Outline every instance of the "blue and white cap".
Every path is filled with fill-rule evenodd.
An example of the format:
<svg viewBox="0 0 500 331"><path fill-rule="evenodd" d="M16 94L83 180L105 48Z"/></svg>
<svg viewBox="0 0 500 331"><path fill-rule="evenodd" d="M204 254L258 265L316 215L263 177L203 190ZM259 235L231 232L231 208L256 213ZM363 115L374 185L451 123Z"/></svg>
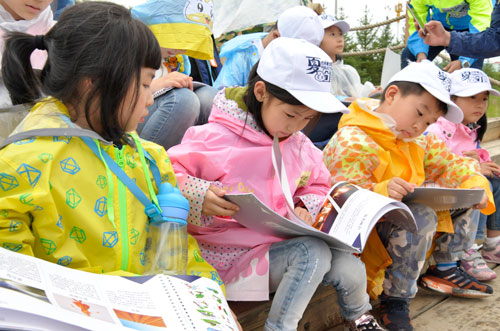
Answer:
<svg viewBox="0 0 500 331"><path fill-rule="evenodd" d="M257 73L262 79L287 91L303 104L308 107L319 112L326 113L342 112L347 113L347 109L331 92L331 86L332 64L331 58L322 50L318 47L304 40L282 37L275 39L265 48L263 52L257 68Z"/></svg>
<svg viewBox="0 0 500 331"><path fill-rule="evenodd" d="M463 119L463 112L450 98L450 93L452 84L451 79L449 74L441 69L429 60L424 60L420 62L410 62L409 65L397 73L389 80L388 85L393 82L398 81L403 81L417 83L423 87L429 93L439 100L447 104L448 111L443 117L454 123L461 123Z"/></svg>
<svg viewBox="0 0 500 331"><path fill-rule="evenodd" d="M482 70L471 68L463 68L455 71L450 75L452 82L451 95L462 97L467 97L475 95L485 91L489 91L491 95L500 96L500 92L492 88L489 78Z"/></svg>
<svg viewBox="0 0 500 331"><path fill-rule="evenodd" d="M326 29L332 26L336 26L341 30L343 34L346 34L350 29L350 28L349 24L345 21L341 20L337 20L334 16L327 14L322 14L320 17L321 23L323 27L323 29Z"/></svg>

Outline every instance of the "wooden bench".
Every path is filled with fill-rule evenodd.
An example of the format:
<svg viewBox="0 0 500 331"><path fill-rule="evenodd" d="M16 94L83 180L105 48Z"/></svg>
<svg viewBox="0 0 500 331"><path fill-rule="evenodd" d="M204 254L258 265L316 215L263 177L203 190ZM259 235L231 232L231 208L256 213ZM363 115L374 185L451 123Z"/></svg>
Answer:
<svg viewBox="0 0 500 331"><path fill-rule="evenodd" d="M500 164L500 117L488 119L488 127L483 138L482 147L486 149L490 154L492 160L498 164Z"/></svg>
<svg viewBox="0 0 500 331"><path fill-rule="evenodd" d="M331 330L332 328L340 326L343 322L337 302L337 295L335 291L332 287L320 286L311 300L299 324L298 330L315 331ZM230 306L237 316L239 321L242 326L244 331L262 331L271 306L271 300L263 302L230 302Z"/></svg>

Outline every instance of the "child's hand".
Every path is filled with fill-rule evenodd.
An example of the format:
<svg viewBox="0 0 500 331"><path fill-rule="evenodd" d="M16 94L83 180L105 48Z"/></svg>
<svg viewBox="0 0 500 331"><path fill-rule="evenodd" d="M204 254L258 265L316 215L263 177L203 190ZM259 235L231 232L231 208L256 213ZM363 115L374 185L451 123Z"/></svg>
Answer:
<svg viewBox="0 0 500 331"><path fill-rule="evenodd" d="M477 204L472 207L474 209L482 209L486 207L488 203L488 198L486 194L487 193L484 193L481 202ZM472 187L475 189L484 189L481 187Z"/></svg>
<svg viewBox="0 0 500 331"><path fill-rule="evenodd" d="M206 216L231 216L235 214L240 209L237 205L231 202L224 199L225 191L215 186L211 185L207 191L204 200L202 207L202 214Z"/></svg>
<svg viewBox="0 0 500 331"><path fill-rule="evenodd" d="M481 173L483 175L489 177L496 175L498 176L500 173L500 166L493 162L482 162L484 163L480 163Z"/></svg>
<svg viewBox="0 0 500 331"><path fill-rule="evenodd" d="M193 90L193 78L184 74L175 71L159 78L153 80L151 84L151 88L153 93L163 88L171 87L180 88L188 88Z"/></svg>
<svg viewBox="0 0 500 331"><path fill-rule="evenodd" d="M451 61L448 65L443 68L443 70L449 72L447 73L451 73L457 70L461 69L462 65L460 61L461 60L454 60L456 61Z"/></svg>
<svg viewBox="0 0 500 331"><path fill-rule="evenodd" d="M476 150L473 150L469 151L462 151L462 155L466 157L472 158L478 161L480 161L480 159L479 155Z"/></svg>
<svg viewBox="0 0 500 331"><path fill-rule="evenodd" d="M306 223L309 225L312 225L313 223L313 219L308 210L302 207L295 207L294 211L296 215Z"/></svg>
<svg viewBox="0 0 500 331"><path fill-rule="evenodd" d="M404 196L414 191L415 184L409 183L402 179L398 177L393 177L389 182L387 187L388 195L391 198L396 200L401 201Z"/></svg>

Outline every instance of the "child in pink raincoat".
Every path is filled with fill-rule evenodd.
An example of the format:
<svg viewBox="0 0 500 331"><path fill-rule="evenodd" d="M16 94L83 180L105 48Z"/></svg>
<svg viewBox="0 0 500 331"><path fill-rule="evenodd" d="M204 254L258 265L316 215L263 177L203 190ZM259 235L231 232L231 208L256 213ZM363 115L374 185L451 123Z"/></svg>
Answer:
<svg viewBox="0 0 500 331"><path fill-rule="evenodd" d="M282 37L271 42L250 74L249 87L224 88L216 97L208 125L189 128L180 145L172 147L168 152L184 195L190 200L189 231L199 242L203 257L216 268L226 285L228 300L248 301L269 300L269 293L275 293L265 330L295 330L313 294L320 283L334 286L339 295L339 303L343 316L353 331L369 326L380 328L369 312L371 308L366 290L366 278L364 264L355 255L331 249L320 239L303 236L288 240L259 233L244 227L232 218L239 207L222 198L226 192L252 192L263 202L282 216L287 216L285 197L272 164L273 137L277 136L288 178L288 182L295 205L295 213L310 224L330 187L328 172L322 161L322 154L301 131L319 112L330 113L346 109L330 92L331 60L322 50L306 41Z"/></svg>

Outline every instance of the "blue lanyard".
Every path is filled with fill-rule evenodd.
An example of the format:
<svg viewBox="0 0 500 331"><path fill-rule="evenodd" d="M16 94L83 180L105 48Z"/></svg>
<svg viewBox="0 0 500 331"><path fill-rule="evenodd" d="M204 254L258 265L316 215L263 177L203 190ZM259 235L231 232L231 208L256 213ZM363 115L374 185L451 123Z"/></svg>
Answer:
<svg viewBox="0 0 500 331"><path fill-rule="evenodd" d="M137 185L107 153L102 153L102 160L96 142L87 137L81 137L81 138L97 157L106 163L111 171L121 180L123 184L127 186L130 191L145 207L145 214L151 219L159 219L161 222L161 211L155 203L144 194L144 193ZM149 167L152 173L157 186L159 188L161 184L161 177L159 169L151 155L145 151L145 156L149 161ZM142 148L140 145L138 148Z"/></svg>

